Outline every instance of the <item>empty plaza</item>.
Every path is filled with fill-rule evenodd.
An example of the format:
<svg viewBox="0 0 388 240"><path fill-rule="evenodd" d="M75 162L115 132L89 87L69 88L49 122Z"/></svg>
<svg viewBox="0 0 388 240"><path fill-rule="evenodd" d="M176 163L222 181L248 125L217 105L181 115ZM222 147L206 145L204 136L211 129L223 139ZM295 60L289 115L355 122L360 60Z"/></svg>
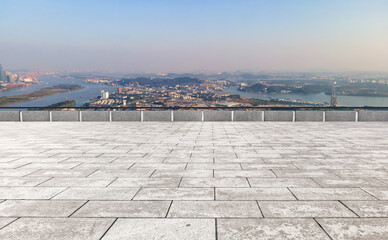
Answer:
<svg viewBox="0 0 388 240"><path fill-rule="evenodd" d="M380 122L1 122L0 127L0 239L212 239L315 239L373 240L388 239L388 123Z"/></svg>

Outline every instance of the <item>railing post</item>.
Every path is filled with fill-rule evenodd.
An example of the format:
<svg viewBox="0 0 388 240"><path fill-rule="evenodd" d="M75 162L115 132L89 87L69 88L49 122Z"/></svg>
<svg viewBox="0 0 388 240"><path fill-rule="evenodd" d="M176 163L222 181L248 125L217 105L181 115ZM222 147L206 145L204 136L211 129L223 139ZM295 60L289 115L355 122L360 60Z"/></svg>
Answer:
<svg viewBox="0 0 388 240"><path fill-rule="evenodd" d="M20 122L23 122L22 111L19 111L19 118Z"/></svg>

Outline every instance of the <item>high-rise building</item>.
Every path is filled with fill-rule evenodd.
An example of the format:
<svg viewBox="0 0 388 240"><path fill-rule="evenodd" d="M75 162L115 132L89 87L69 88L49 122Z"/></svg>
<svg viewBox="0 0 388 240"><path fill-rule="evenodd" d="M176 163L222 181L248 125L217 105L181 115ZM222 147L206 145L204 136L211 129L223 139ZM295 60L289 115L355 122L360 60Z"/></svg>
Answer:
<svg viewBox="0 0 388 240"><path fill-rule="evenodd" d="M6 81L5 76L5 74L2 66L0 63L0 81Z"/></svg>
<svg viewBox="0 0 388 240"><path fill-rule="evenodd" d="M101 99L109 99L109 92L102 90L101 93Z"/></svg>
<svg viewBox="0 0 388 240"><path fill-rule="evenodd" d="M118 94L122 94L122 89L123 91L122 87L119 87L118 90Z"/></svg>
<svg viewBox="0 0 388 240"><path fill-rule="evenodd" d="M16 82L17 76L17 75L7 71L4 71L4 81L11 83L12 83Z"/></svg>
<svg viewBox="0 0 388 240"><path fill-rule="evenodd" d="M335 86L336 83L334 83L332 87L331 100L331 106L333 107L337 107L338 105L336 93Z"/></svg>

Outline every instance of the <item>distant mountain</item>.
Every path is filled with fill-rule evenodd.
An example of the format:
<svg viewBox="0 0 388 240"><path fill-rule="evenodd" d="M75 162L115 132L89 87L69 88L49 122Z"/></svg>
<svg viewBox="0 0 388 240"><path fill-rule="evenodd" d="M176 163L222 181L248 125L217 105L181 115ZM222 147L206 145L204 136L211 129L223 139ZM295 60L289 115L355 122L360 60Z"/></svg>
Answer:
<svg viewBox="0 0 388 240"><path fill-rule="evenodd" d="M202 83L203 81L197 78L185 77L180 77L168 79L156 78L154 79L142 77L139 77L135 78L123 78L119 80L117 80L117 84L125 86L126 85L138 83L141 86L159 87L166 86L187 85L197 85Z"/></svg>

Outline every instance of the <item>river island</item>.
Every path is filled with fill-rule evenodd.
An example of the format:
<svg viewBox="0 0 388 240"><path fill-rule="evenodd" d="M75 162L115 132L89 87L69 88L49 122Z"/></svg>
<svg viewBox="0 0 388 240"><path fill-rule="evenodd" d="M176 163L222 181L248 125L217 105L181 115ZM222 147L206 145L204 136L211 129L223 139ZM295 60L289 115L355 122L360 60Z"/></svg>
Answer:
<svg viewBox="0 0 388 240"><path fill-rule="evenodd" d="M50 87L44 88L30 93L8 96L0 97L0 106L5 106L18 103L25 102L45 97L57 94L73 91L79 90L84 88L83 86L71 84L61 84Z"/></svg>

